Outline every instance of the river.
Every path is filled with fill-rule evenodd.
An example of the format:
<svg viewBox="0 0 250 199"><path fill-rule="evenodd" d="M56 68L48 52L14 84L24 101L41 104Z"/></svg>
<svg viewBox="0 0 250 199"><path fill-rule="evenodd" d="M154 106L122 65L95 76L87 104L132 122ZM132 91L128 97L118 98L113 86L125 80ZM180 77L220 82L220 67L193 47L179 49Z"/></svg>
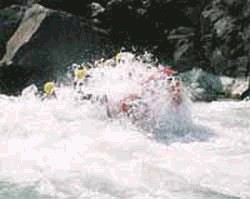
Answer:
<svg viewBox="0 0 250 199"><path fill-rule="evenodd" d="M24 94L18 97L0 95L0 199L7 199L93 199L184 199L223 199L250 198L250 102L243 102L225 101L206 103L197 103L188 102L189 117L184 120L181 115L169 117L169 113L158 115L161 125L157 127L152 126L153 134L149 134L146 130L129 122L106 118L104 107L86 102L80 104L72 100L71 89L67 86L61 86L58 99L43 101L31 94Z"/></svg>

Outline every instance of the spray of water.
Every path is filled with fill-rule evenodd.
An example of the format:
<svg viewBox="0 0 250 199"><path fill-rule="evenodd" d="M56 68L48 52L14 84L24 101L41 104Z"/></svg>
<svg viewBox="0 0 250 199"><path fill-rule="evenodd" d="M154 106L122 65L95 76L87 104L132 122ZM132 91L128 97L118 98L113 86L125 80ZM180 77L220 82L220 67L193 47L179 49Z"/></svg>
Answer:
<svg viewBox="0 0 250 199"><path fill-rule="evenodd" d="M224 104L191 104L186 97L184 88L183 93L183 103L177 108L171 105L171 100L163 82L156 85L149 85L149 90L160 90L152 99L140 84L146 78L155 73L155 69L150 63L144 63L136 58L131 54L124 54L117 66L113 67L113 60L97 63L98 67L90 70L91 78L84 90L95 95L107 95L115 116L111 118L107 117L106 106L88 101L78 101L77 95L71 86L58 86L56 90L57 98L43 101L35 95L36 89L34 85L24 90L21 96L17 97L0 96L0 198L69 198L73 199L94 198L100 199L111 198L137 199L174 198L219 198L224 199L246 197L250 196L249 188L250 182L249 163L250 139L247 133L250 125L248 120L237 121L243 126L234 125L235 130L230 130L231 126L222 123L231 121L229 115L238 115L233 108L226 112L226 118L220 116L224 114ZM132 93L142 94L143 100L150 108L146 118L134 123L128 118L116 114L117 103L124 97ZM249 118L249 113L244 109L241 113ZM239 108L233 102L231 107ZM241 104L243 108L249 105Z"/></svg>

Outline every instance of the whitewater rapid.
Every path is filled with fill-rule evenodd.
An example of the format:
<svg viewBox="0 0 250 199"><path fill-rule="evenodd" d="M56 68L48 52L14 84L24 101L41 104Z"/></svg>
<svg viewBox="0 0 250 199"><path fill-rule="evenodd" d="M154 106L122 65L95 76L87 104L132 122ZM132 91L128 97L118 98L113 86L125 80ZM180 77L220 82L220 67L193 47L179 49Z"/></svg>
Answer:
<svg viewBox="0 0 250 199"><path fill-rule="evenodd" d="M86 102L80 103L72 99L73 91L69 86L61 86L58 90L58 99L41 101L38 97L28 93L15 97L0 96L0 199L55 199L148 199L213 199L250 198L250 103L228 101L205 103L187 103L191 114L185 120L179 116L168 116L172 114L160 115L161 125L154 129L153 135L127 121L116 120L107 118L104 107Z"/></svg>

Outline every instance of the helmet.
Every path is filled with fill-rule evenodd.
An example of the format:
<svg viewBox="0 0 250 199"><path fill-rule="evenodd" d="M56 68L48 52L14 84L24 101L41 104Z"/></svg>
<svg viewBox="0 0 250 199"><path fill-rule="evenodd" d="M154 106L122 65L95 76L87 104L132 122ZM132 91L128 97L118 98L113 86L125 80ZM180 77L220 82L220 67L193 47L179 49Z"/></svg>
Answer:
<svg viewBox="0 0 250 199"><path fill-rule="evenodd" d="M72 66L72 68L77 68L78 66L78 65L74 63L70 66Z"/></svg>
<svg viewBox="0 0 250 199"><path fill-rule="evenodd" d="M46 82L44 85L44 92L48 95L54 94L53 93L55 89L55 85L54 82Z"/></svg>
<svg viewBox="0 0 250 199"><path fill-rule="evenodd" d="M69 70L72 71L78 67L78 64L74 63L72 64L68 67Z"/></svg>
<svg viewBox="0 0 250 199"><path fill-rule="evenodd" d="M75 78L79 80L81 80L85 78L87 74L87 70L84 68L83 67L76 69L74 72Z"/></svg>
<svg viewBox="0 0 250 199"><path fill-rule="evenodd" d="M118 63L121 61L121 53L117 53L115 57L115 62Z"/></svg>

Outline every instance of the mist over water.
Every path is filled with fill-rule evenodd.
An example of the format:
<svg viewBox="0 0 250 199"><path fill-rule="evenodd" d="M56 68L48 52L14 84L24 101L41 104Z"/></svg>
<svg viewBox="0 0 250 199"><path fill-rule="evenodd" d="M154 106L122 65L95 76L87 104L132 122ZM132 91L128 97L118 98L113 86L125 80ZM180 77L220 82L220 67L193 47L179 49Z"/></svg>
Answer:
<svg viewBox="0 0 250 199"><path fill-rule="evenodd" d="M213 199L250 198L250 104L246 102L228 102L192 103L188 100L188 96L184 94L185 101L177 110L169 104L169 100L163 84L151 86L160 86L161 91L157 96L157 100L153 100L145 95L146 102L150 102L150 113L147 119L134 124L128 119L118 116L112 119L106 117L106 110L104 106L86 101L80 102L71 86L60 85L57 89L58 98L42 101L34 95L31 88L26 89L21 96L17 97L0 96L0 198L6 199L37 198L84 199L88 198L105 199L159 199L196 198ZM118 67L106 66L90 70L92 78L85 90L100 95L105 93L114 106L124 96L132 92L141 92L138 82L153 73L154 69L139 61L135 61L129 57L125 57ZM133 77L129 75L128 71L133 71Z"/></svg>

